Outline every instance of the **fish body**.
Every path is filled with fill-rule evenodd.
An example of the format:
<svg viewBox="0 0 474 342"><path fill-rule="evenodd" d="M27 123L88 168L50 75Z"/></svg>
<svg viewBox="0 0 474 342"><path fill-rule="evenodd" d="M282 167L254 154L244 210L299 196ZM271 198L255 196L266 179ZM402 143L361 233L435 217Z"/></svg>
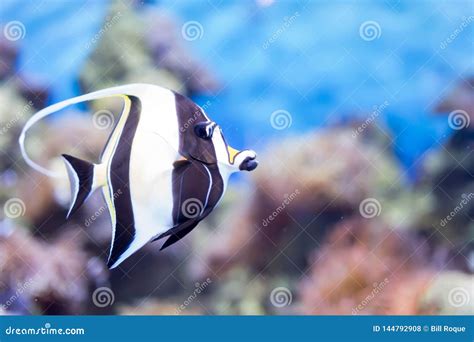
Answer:
<svg viewBox="0 0 474 342"><path fill-rule="evenodd" d="M113 233L108 266L114 268L149 241L167 237L162 249L181 239L212 211L224 194L230 174L240 170L253 170L257 165L255 152L250 150L236 151L227 144L219 126L208 117L202 108L189 99L168 89L148 84L133 84L107 89L70 99L46 108L34 115L25 126L20 137L20 145L26 161L37 170L44 173L51 173L29 159L24 148L25 133L36 121L71 104L111 96L121 96L124 100L124 108L104 148L98 163L92 163L67 155L63 155L71 186L71 201L67 217L71 216L95 190L101 189L109 210Z"/></svg>

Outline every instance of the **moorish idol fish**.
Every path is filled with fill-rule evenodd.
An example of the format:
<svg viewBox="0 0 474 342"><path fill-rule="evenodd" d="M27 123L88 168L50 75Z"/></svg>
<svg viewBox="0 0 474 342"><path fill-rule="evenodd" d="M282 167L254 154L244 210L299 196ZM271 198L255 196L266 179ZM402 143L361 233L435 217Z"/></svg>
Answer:
<svg viewBox="0 0 474 342"><path fill-rule="evenodd" d="M123 110L115 125L101 154L99 163L91 163L66 154L62 155L70 181L71 200L67 217L75 213L96 189L101 189L109 211L113 233L108 262L109 268L114 268L148 242L167 237L162 249L178 241L186 235L213 210L223 195L230 175L239 170L251 171L257 167L256 154L253 150L237 151L228 145L219 126L208 117L202 108L186 97L167 89L147 84L131 84L97 91L52 105L36 113L25 125L19 139L22 154L26 162L36 170L50 176L60 176L30 160L24 145L26 131L39 120L72 104L114 96L122 97L124 102Z"/></svg>

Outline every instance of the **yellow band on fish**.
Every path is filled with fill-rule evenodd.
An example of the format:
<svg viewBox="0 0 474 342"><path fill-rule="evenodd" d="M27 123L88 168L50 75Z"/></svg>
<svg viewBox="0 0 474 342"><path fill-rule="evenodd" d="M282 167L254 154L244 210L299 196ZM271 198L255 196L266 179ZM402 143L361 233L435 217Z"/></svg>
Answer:
<svg viewBox="0 0 474 342"><path fill-rule="evenodd" d="M233 164L236 156L236 155L241 152L229 146L227 146L228 151L229 155L229 160L231 164Z"/></svg>

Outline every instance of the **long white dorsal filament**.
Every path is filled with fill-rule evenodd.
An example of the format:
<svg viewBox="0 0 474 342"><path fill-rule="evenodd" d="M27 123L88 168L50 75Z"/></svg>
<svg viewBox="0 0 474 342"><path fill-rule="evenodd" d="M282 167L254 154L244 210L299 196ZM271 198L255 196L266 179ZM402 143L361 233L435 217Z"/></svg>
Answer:
<svg viewBox="0 0 474 342"><path fill-rule="evenodd" d="M36 123L46 117L68 106L82 102L99 99L112 96L121 96L132 91L136 92L139 85L134 85L129 85L110 88L94 92L73 98L63 101L47 107L41 110L35 114L28 120L23 128L19 138L19 143L22 156L28 165L37 171L47 176L57 178L61 178L65 176L63 173L55 172L40 165L31 159L26 151L25 144L26 132Z"/></svg>

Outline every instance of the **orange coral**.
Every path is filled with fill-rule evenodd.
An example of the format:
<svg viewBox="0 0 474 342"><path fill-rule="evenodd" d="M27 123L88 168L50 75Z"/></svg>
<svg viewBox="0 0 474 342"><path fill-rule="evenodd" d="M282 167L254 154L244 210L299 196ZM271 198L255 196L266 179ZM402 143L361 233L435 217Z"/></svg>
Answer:
<svg viewBox="0 0 474 342"><path fill-rule="evenodd" d="M424 255L423 242L417 247L408 246L402 234L386 229L374 229L384 224L360 219L354 219L338 225L329 237L327 243L314 256L309 276L302 281L300 289L301 301L300 310L306 314L429 314L430 310L421 308L420 302L435 273L429 268L423 267Z"/></svg>

